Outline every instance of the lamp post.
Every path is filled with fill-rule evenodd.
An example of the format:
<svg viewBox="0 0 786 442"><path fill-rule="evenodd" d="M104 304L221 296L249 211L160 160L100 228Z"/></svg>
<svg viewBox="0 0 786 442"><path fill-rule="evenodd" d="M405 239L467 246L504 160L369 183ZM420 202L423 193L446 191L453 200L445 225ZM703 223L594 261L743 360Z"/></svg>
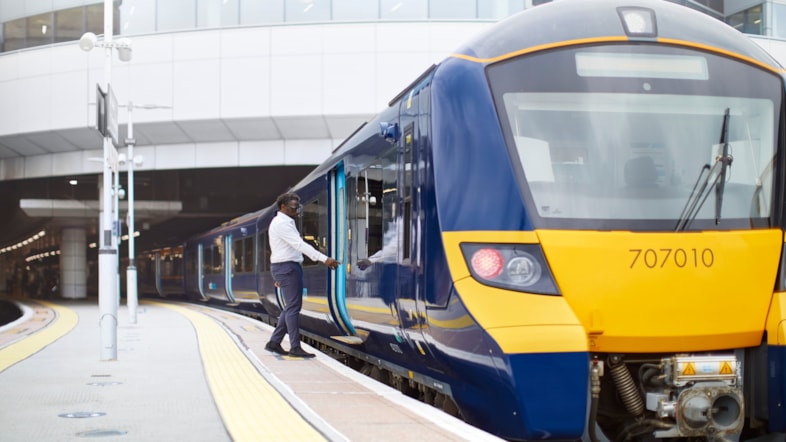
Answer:
<svg viewBox="0 0 786 442"><path fill-rule="evenodd" d="M120 186L119 179L120 174L119 165L119 155L113 169L113 221L112 230L115 242L115 250L119 251L122 238L122 226L119 220L119 210L120 200L123 199L123 192ZM118 306L119 306L120 296L121 291L120 284L120 267L119 252L116 256L117 263L115 268L116 272L115 280Z"/></svg>
<svg viewBox="0 0 786 442"><path fill-rule="evenodd" d="M128 234L128 243L129 263L127 269L127 304L129 312L129 316L131 324L136 324L137 320L138 293L137 290L137 269L135 265L135 243L134 186L134 167L137 160L133 153L135 142L133 131L133 112L134 106L132 102L128 103L128 126L126 143L128 151L128 212L127 216Z"/></svg>
<svg viewBox="0 0 786 442"><path fill-rule="evenodd" d="M117 360L117 315L119 296L117 284L118 266L118 254L115 235L113 235L112 184L112 172L117 169L117 152L113 144L111 131L117 138L116 119L117 108L112 109L112 92L110 88L111 79L112 49L117 49L120 61L129 61L131 57L130 40L120 38L116 43L112 41L113 25L113 0L104 0L104 42L98 42L94 33L84 33L79 42L80 49L90 51L96 46L104 47L104 86L106 93L106 102L104 102L105 116L114 117L112 124L105 122L103 134L103 174L101 204L102 209L99 221L99 302L101 349L99 358L103 361ZM97 125L103 126L100 120Z"/></svg>
<svg viewBox="0 0 786 442"><path fill-rule="evenodd" d="M170 106L163 106L150 104L137 105L130 101L126 106L128 110L127 137L125 141L127 147L128 167L128 194L127 192L128 204L127 222L128 230L128 242L129 264L127 268L127 304L129 312L129 318L132 325L137 322L138 293L137 278L137 269L135 263L135 211L134 178L134 167L142 164L144 158L134 156L133 150L135 145L134 130L133 111L135 108L144 109L157 109L170 108Z"/></svg>
<svg viewBox="0 0 786 442"><path fill-rule="evenodd" d="M135 247L134 198L134 167L136 160L133 153L135 142L133 131L133 112L134 106L132 102L128 103L128 125L126 142L128 151L128 213L127 217L128 231L128 245L129 263L127 269L127 304L129 312L129 316L131 324L136 324L137 320L137 307L138 303L137 282L137 269L135 265Z"/></svg>

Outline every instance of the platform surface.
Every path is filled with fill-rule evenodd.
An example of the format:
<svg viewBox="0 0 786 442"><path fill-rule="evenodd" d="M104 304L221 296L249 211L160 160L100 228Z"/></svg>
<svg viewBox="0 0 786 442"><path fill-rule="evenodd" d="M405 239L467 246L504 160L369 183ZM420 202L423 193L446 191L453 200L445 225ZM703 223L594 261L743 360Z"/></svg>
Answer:
<svg viewBox="0 0 786 442"><path fill-rule="evenodd" d="M116 359L103 361L102 345L112 341L101 337L98 301L42 301L15 299L26 310L23 318L0 328L0 439L4 441L82 441L88 439L110 441L397 441L495 441L501 440L358 373L304 344L305 349L318 355L313 360L276 355L263 349L273 329L268 325L243 316L199 306L167 301L145 301L137 308L137 322L131 324L126 306L117 309Z"/></svg>

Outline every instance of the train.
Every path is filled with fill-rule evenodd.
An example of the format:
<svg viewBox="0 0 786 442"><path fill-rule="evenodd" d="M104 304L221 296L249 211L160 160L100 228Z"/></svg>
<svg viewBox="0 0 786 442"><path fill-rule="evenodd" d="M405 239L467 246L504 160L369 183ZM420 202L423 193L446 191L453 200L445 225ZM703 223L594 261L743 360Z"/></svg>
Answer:
<svg viewBox="0 0 786 442"><path fill-rule="evenodd" d="M417 78L298 183L281 189L299 193L303 208L297 224L305 241L342 263L337 272L305 259L302 322L304 338L407 393L506 440L613 441L705 440L783 440L786 429L786 267L784 202L786 129L783 68L755 43L725 23L683 6L660 0L560 0L531 8L493 24ZM271 278L266 229L278 209L271 205L166 248L144 252L137 260L141 291L157 296L178 296L276 318L283 304Z"/></svg>

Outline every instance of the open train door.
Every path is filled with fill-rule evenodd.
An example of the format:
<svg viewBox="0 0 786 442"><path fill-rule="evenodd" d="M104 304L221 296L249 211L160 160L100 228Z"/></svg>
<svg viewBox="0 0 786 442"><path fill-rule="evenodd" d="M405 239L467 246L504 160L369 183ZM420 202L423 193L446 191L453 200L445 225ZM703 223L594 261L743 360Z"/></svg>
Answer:
<svg viewBox="0 0 786 442"><path fill-rule="evenodd" d="M346 275L347 261L347 204L346 176L343 161L336 166L329 176L330 181L329 186L330 195L329 214L330 222L329 243L329 254L341 263L335 271L330 273L328 292L328 303L332 319L343 334L331 337L347 344L361 344L368 335L355 329L352 323L347 306L347 279Z"/></svg>

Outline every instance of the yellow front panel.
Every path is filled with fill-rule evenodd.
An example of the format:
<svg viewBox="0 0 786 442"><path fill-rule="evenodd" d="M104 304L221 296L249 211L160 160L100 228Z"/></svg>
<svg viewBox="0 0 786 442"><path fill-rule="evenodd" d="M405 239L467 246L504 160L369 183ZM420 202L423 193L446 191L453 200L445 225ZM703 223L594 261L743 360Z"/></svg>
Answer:
<svg viewBox="0 0 786 442"><path fill-rule="evenodd" d="M562 294L589 333L590 350L605 352L628 352L695 351L754 346L760 343L774 286L783 238L781 229L738 232L652 233L566 231L537 231L538 236Z"/></svg>
<svg viewBox="0 0 786 442"><path fill-rule="evenodd" d="M772 329L770 339L784 343L786 312L767 319L784 238L780 229L739 232L704 232L652 233L579 231L494 232L445 232L443 236L448 262L458 292L474 319L507 350L538 351L551 347L564 351L578 351L585 344L591 352L690 352L755 346L760 343L765 326ZM535 295L489 287L472 278L460 248L462 242L485 243L540 243L562 296ZM526 326L545 327L556 326L565 326L556 334L547 335L542 345L529 340ZM576 344L571 325L580 325L585 333L586 343ZM786 311L786 300L772 306ZM568 341L561 345L555 344L560 335Z"/></svg>

